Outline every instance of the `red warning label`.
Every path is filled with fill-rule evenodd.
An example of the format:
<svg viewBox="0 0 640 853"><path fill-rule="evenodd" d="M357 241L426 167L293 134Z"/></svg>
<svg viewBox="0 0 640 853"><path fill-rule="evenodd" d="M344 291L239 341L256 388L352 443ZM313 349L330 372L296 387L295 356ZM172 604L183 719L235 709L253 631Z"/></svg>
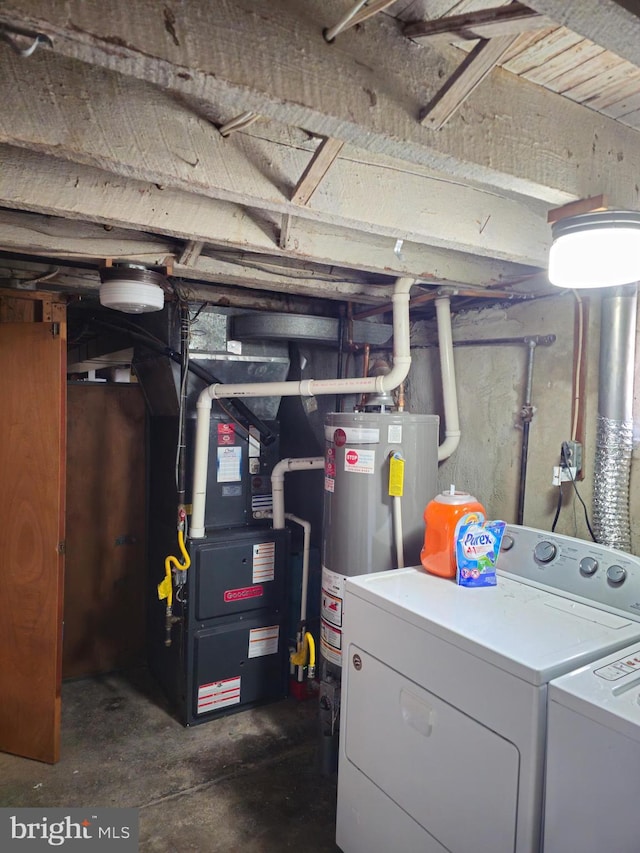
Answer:
<svg viewBox="0 0 640 853"><path fill-rule="evenodd" d="M334 442L337 447L342 447L346 442L346 434L344 430L339 428L335 430L334 435Z"/></svg>
<svg viewBox="0 0 640 853"><path fill-rule="evenodd" d="M231 445L235 444L235 424L229 423L220 423L217 425L218 445Z"/></svg>
<svg viewBox="0 0 640 853"><path fill-rule="evenodd" d="M350 473L363 474L373 474L375 470L375 450L361 449L345 448L345 455L344 470Z"/></svg>

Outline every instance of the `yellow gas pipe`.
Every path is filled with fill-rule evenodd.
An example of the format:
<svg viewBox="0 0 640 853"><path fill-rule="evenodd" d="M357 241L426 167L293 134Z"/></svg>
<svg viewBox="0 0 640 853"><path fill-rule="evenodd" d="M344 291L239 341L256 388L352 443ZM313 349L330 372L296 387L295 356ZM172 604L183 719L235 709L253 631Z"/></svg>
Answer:
<svg viewBox="0 0 640 853"><path fill-rule="evenodd" d="M157 586L158 598L161 600L167 599L165 623L166 636L165 641L166 646L171 646L171 629L176 620L173 616L172 612L173 594L172 567L180 571L186 571L190 566L191 562L189 554L186 549L184 538L184 519L182 519L178 530L178 544L183 560L182 564L174 555L168 555L165 560L165 576L162 582Z"/></svg>

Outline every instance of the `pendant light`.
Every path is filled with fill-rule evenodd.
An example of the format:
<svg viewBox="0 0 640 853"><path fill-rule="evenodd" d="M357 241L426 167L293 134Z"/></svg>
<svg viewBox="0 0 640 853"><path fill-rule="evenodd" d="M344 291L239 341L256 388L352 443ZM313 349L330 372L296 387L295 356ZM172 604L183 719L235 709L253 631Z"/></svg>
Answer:
<svg viewBox="0 0 640 853"><path fill-rule="evenodd" d="M100 303L106 307L127 313L137 314L162 310L164 303L164 286L168 285L164 275L140 265L129 263L119 263L109 267L103 267L100 271L101 284L99 292Z"/></svg>
<svg viewBox="0 0 640 853"><path fill-rule="evenodd" d="M620 285L640 281L640 212L616 210L608 210L569 216L555 221L552 226L553 243L550 250L548 276L553 285L566 288L595 288Z"/></svg>

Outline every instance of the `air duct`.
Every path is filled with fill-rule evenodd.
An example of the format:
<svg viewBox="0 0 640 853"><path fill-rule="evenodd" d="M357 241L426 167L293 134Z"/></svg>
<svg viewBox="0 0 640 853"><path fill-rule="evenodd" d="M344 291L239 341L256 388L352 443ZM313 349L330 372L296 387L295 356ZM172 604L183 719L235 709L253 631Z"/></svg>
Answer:
<svg viewBox="0 0 640 853"><path fill-rule="evenodd" d="M631 551L629 504L629 488L632 446L633 422L632 414L637 304L637 284L620 286L604 294L602 301L599 373L598 413L593 501L595 538L599 543L625 551Z"/></svg>

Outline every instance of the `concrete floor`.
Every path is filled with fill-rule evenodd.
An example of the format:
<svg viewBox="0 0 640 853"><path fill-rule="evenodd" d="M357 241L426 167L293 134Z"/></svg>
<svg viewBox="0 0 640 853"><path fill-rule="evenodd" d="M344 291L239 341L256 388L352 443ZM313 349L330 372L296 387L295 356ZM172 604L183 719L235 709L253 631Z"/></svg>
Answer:
<svg viewBox="0 0 640 853"><path fill-rule="evenodd" d="M336 782L318 773L316 701L298 702L291 699L228 716L193 728L185 728L171 716L163 696L145 669L67 682L63 686L61 761L52 766L0 753L0 807L72 807L111 806L139 808L140 850L150 853L183 853L187 851L236 853L276 853L293 850L309 853L334 853Z"/></svg>

